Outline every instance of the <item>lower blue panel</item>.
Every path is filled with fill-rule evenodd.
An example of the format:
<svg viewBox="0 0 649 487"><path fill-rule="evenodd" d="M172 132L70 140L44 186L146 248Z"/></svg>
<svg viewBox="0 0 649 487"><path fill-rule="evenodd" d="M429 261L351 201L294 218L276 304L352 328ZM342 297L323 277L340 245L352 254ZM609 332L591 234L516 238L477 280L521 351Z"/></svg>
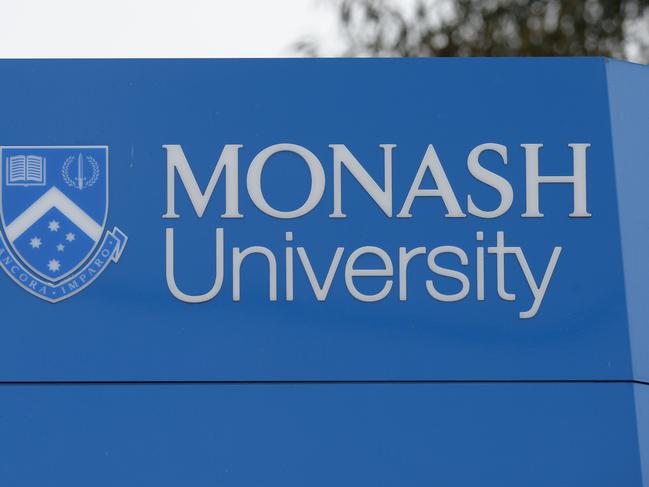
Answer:
<svg viewBox="0 0 649 487"><path fill-rule="evenodd" d="M618 383L590 383L474 384L281 384L215 385L0 385L0 486L35 486L157 486L297 486L499 486L642 486L642 478L634 393L647 386Z"/></svg>

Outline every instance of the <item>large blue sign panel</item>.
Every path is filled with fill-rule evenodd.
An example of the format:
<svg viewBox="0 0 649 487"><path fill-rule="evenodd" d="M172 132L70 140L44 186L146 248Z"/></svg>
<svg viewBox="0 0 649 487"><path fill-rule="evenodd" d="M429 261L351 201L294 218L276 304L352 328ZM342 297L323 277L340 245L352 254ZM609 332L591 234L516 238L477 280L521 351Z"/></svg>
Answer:
<svg viewBox="0 0 649 487"><path fill-rule="evenodd" d="M330 60L101 60L0 61L0 380L5 383L64 382L70 395L4 385L0 397L9 397L4 415L20 423L20 411L32 398L65 410L76 382L202 382L190 391L216 409L257 411L250 405L268 399L282 405L293 399L280 389L240 395L237 388L217 388L218 383L336 383L332 397L364 402L364 390L390 405L401 392L427 404L440 394L451 394L435 414L449 415L492 394L506 402L511 381L538 383L520 392L524 407L563 395L555 382L575 382L600 403L600 412L583 418L574 434L611 422L600 434L620 439L620 456L585 440L583 458L564 470L555 462L539 485L561 485L561 479L590 479L583 465L616 465L606 472L620 485L639 485L648 439L644 392L649 378L649 305L647 294L649 227L644 206L648 176L649 68L604 59ZM179 390L129 392L127 386L105 392L113 402L126 394L136 413L159 398L188 407ZM585 405L573 388L563 417L553 402L553 417L572 425ZM312 410L328 402L306 387L294 398ZM449 382L497 382L487 395L478 388L451 392ZM358 419L336 414L329 419L347 431ZM522 463L509 480L519 486L532 464ZM434 434L438 427L415 410L413 418ZM549 416L530 429L537 439L552 422ZM238 485L265 484L243 475ZM414 479L443 481L451 476L427 477L423 473ZM85 388L79 397L92 403L94 396ZM4 437L19 437L19 429L8 428ZM496 445L503 454L513 449L503 441ZM377 465L377 455L357 465ZM313 434L327 437L323 428L314 427ZM387 384L370 390L365 382ZM394 441L407 441L392 430Z"/></svg>
<svg viewBox="0 0 649 487"><path fill-rule="evenodd" d="M641 136L615 144L612 116L621 83L611 85L607 71L630 69L638 77L646 70L595 59L552 60L84 61L4 61L1 86L2 226L0 257L3 316L14 324L0 328L0 375L4 380L79 379L327 380L462 379L639 379L630 350L628 285L624 259L624 218L635 210L619 206L625 188L620 165L634 165L625 178L642 182L643 160L615 155L640 143Z"/></svg>

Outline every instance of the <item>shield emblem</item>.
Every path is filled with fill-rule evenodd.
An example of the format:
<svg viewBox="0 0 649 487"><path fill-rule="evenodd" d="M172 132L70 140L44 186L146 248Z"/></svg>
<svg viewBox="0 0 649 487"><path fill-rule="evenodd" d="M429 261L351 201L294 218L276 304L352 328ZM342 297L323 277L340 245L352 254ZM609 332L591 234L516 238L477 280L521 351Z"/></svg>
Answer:
<svg viewBox="0 0 649 487"><path fill-rule="evenodd" d="M63 147L15 146L0 148L2 172L1 195L1 219L5 241L16 256L32 271L46 282L57 283L74 273L91 255L101 241L106 223L108 208L108 146L75 146Z"/></svg>

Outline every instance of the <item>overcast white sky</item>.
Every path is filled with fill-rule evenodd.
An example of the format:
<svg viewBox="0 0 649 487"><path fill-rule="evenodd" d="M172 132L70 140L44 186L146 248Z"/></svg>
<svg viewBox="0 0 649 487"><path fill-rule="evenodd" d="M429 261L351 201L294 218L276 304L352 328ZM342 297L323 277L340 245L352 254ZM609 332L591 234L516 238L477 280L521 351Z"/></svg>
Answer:
<svg viewBox="0 0 649 487"><path fill-rule="evenodd" d="M0 58L35 57L279 57L295 55L291 45L306 35L317 36L335 52L336 38L334 11L326 5L326 0L64 0L0 0Z"/></svg>

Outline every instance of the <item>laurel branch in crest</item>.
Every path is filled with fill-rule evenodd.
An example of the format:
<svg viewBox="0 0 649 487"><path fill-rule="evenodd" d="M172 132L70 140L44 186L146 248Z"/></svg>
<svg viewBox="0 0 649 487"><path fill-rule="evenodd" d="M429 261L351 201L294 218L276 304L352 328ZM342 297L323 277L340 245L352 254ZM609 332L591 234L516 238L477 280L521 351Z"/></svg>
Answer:
<svg viewBox="0 0 649 487"><path fill-rule="evenodd" d="M90 164L92 169L92 174L90 178L86 181L83 187L90 187L94 185L97 181L99 177L100 173L99 164L92 156L85 156L87 160ZM78 186L78 183L75 183L70 177L69 172L70 166L76 158L75 156L69 156L64 162L62 168L62 176L66 184L72 187Z"/></svg>

